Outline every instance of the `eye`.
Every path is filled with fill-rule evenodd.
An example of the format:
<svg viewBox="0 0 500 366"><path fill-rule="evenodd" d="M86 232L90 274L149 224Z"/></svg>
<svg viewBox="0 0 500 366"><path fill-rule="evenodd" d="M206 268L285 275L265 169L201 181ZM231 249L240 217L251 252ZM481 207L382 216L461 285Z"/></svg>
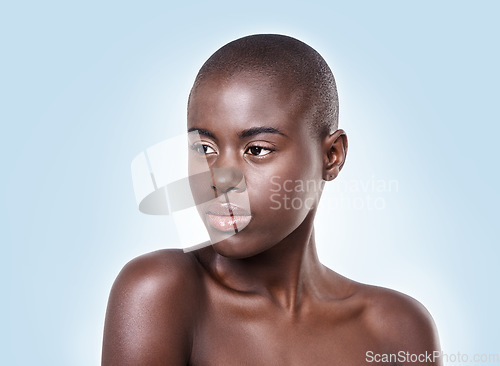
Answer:
<svg viewBox="0 0 500 366"><path fill-rule="evenodd" d="M269 154L275 150L273 149L267 148L260 146L251 146L247 148L246 153L250 153L250 155L257 156L264 156Z"/></svg>
<svg viewBox="0 0 500 366"><path fill-rule="evenodd" d="M198 153L203 154L210 154L215 152L215 150L211 147L208 145L200 143L195 143L190 145L190 149Z"/></svg>

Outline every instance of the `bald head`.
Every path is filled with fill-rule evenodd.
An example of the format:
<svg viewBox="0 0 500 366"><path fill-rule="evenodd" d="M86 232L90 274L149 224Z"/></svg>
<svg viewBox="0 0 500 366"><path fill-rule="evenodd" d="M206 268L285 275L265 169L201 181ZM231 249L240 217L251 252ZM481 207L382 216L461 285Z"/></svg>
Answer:
<svg viewBox="0 0 500 366"><path fill-rule="evenodd" d="M299 40L284 35L262 34L244 37L228 43L213 54L202 66L195 80L191 93L205 80L214 77L230 78L243 73L258 74L266 77L277 87L286 88L286 90L299 93L302 103L306 103L309 114L307 119L313 136L323 136L334 131L338 128L338 97L334 77L329 67L321 55L312 48Z"/></svg>

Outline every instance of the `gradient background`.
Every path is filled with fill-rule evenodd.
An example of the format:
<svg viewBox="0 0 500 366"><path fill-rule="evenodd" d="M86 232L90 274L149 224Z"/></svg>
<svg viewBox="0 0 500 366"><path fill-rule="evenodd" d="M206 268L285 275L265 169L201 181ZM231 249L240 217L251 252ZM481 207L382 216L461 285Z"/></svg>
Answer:
<svg viewBox="0 0 500 366"><path fill-rule="evenodd" d="M0 365L99 365L105 309L110 288L122 265L137 255L175 245L170 218L141 215L136 206L130 177L130 163L137 154L153 144L184 131L186 99L198 68L216 49L235 38L254 33L280 33L297 37L318 50L331 66L337 80L340 98L340 126L349 134L349 156L340 178L328 186L317 221L317 239L321 260L331 268L358 281L394 288L417 298L429 309L438 327L445 353L498 352L500 319L498 213L498 151L494 145L499 136L498 99L499 95L498 2L427 1L411 2L255 1L243 4L231 1L173 3L163 2L32 2L2 4L0 14L1 57L0 62L2 148L1 211L1 311L2 345ZM397 180L397 188L384 193L372 189L347 192L336 189L344 182L364 182ZM332 207L336 194L367 204L362 207ZM370 196L384 203L383 209L367 207Z"/></svg>

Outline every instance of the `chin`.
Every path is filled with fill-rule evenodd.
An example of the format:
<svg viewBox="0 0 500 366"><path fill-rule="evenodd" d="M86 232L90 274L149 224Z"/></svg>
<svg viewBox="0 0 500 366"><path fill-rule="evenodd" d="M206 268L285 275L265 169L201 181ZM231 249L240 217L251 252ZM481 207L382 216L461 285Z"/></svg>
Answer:
<svg viewBox="0 0 500 366"><path fill-rule="evenodd" d="M242 233L237 234L219 242L212 245L213 248L218 254L227 258L236 259L242 259L251 257L263 252L268 248L259 247L258 248L252 240L245 240L241 234Z"/></svg>

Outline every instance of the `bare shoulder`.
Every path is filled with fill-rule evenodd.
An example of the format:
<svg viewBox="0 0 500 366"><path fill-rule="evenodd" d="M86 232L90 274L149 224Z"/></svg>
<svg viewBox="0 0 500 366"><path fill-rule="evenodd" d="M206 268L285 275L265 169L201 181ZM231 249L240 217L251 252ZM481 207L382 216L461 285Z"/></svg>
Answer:
<svg viewBox="0 0 500 366"><path fill-rule="evenodd" d="M185 365L189 357L193 316L196 312L199 281L197 265L193 256L180 250L166 249L143 255L134 259L125 265L114 282L109 299L105 324L102 361L104 365L132 365L143 364L154 365L158 364Z"/></svg>
<svg viewBox="0 0 500 366"><path fill-rule="evenodd" d="M440 350L438 335L434 321L427 309L418 301L411 297L400 292L376 286L360 285L360 293L365 303L364 321L367 327L374 337L386 352L394 353L403 352L410 355L431 354ZM421 359L420 365L440 365L438 360L428 363L429 357L425 360Z"/></svg>
<svg viewBox="0 0 500 366"><path fill-rule="evenodd" d="M168 289L173 290L180 285L185 291L196 282L196 264L193 256L178 249L165 249L139 256L126 264L119 274L113 286L113 289L123 287L141 288L145 287L154 290L164 290Z"/></svg>

